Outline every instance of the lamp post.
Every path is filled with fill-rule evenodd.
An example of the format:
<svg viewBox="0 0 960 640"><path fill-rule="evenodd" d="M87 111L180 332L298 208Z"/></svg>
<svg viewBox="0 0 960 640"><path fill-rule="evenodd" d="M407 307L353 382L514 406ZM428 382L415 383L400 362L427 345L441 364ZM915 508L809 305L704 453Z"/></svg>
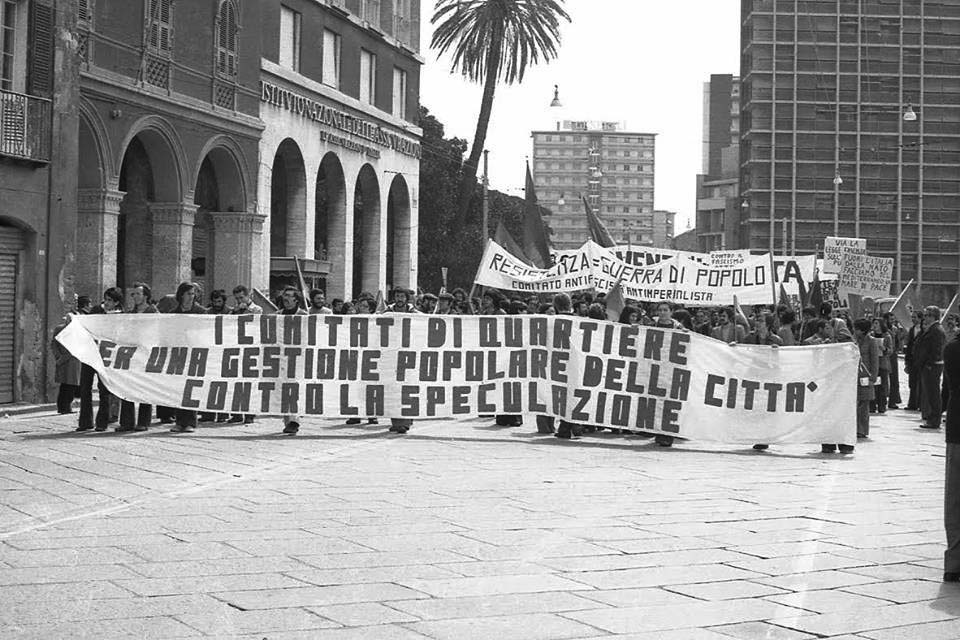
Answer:
<svg viewBox="0 0 960 640"><path fill-rule="evenodd" d="M489 238L488 220L489 214L489 197L488 188L489 184L488 175L488 150L483 150L483 165L482 188L482 229L484 241Z"/></svg>

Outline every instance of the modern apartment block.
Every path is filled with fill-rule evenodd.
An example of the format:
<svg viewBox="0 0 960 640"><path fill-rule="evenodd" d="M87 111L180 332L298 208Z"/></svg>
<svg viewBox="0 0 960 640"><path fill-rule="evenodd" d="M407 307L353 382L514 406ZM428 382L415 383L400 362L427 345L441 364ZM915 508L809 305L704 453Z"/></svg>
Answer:
<svg viewBox="0 0 960 640"><path fill-rule="evenodd" d="M578 248L589 236L582 197L600 217L617 243L631 243L654 246L654 202L655 134L627 131L623 124L615 122L564 121L553 131L532 131L534 160L532 170L539 203L551 213L547 221L553 232L551 242L556 249Z"/></svg>
<svg viewBox="0 0 960 640"><path fill-rule="evenodd" d="M702 174L697 176L696 232L698 250L705 252L724 249L734 245L740 206L739 191L740 86L739 77L728 74L712 74L709 82L704 83L703 136L703 165Z"/></svg>
<svg viewBox="0 0 960 640"><path fill-rule="evenodd" d="M826 235L866 237L870 254L895 258L894 288L915 277L925 302L944 302L956 291L960 261L960 0L742 0L742 26L741 215L739 245L750 248L803 253L815 252Z"/></svg>

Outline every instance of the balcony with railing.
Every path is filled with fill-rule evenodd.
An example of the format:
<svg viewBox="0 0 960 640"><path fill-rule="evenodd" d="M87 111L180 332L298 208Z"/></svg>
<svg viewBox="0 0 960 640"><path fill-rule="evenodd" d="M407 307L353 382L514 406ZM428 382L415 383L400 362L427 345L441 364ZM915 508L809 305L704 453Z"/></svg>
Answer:
<svg viewBox="0 0 960 640"><path fill-rule="evenodd" d="M0 91L0 155L29 161L45 163L50 161L51 143L51 100L7 91Z"/></svg>

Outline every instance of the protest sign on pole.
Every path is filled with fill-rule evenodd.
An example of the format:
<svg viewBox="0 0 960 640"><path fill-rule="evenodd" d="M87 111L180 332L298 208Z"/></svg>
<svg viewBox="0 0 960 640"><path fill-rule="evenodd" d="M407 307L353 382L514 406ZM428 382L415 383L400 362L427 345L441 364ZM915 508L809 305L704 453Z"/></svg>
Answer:
<svg viewBox="0 0 960 640"><path fill-rule="evenodd" d="M838 279L838 285L840 290L848 294L853 294L866 298L876 299L889 296L894 259L871 256L846 251L842 256L842 264Z"/></svg>
<svg viewBox="0 0 960 640"><path fill-rule="evenodd" d="M867 251L867 246L866 239L854 238L833 237L827 236L824 242L824 255L822 273L839 273L842 267L842 261L844 253L852 253L865 255Z"/></svg>
<svg viewBox="0 0 960 640"><path fill-rule="evenodd" d="M439 418L499 414L548 415L579 423L648 431L693 439L735 443L856 443L856 377L860 352L853 343L774 349L765 346L729 345L695 333L564 316L297 315L190 316L149 314L77 315L56 338L77 358L94 369L112 392L122 399L193 410L273 416Z"/></svg>

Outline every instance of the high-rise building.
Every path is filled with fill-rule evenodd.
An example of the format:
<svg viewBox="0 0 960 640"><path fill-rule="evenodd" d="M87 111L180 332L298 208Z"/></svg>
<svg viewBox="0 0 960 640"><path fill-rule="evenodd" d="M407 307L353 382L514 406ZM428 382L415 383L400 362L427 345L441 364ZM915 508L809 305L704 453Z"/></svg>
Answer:
<svg viewBox="0 0 960 640"><path fill-rule="evenodd" d="M696 233L698 249L704 252L725 249L734 244L739 203L739 184L740 86L739 77L728 74L714 74L704 85L703 133L703 173L697 177Z"/></svg>
<svg viewBox="0 0 960 640"><path fill-rule="evenodd" d="M553 232L551 242L556 249L578 248L589 236L583 198L600 218L617 243L654 244L653 206L654 202L655 134L628 131L621 122L564 121L555 131L533 131L533 172L538 201L550 214L547 221Z"/></svg>
<svg viewBox="0 0 960 640"><path fill-rule="evenodd" d="M895 258L894 288L915 277L925 301L943 302L956 292L960 259L960 88L960 0L836 0L824 1L742 0L742 62L741 215L739 242L744 247L801 253L816 252L826 234L866 238L870 254Z"/></svg>
<svg viewBox="0 0 960 640"><path fill-rule="evenodd" d="M675 229L675 223L676 213L664 210L654 210L652 217L652 246L659 248L668 248L672 247Z"/></svg>

